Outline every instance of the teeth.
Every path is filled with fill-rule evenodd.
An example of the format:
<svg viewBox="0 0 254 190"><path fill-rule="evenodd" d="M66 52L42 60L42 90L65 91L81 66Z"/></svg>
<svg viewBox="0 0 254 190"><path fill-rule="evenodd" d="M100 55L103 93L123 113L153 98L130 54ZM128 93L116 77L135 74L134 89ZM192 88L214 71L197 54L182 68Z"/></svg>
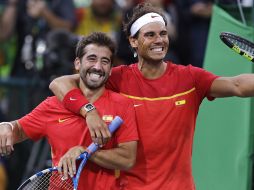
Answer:
<svg viewBox="0 0 254 190"><path fill-rule="evenodd" d="M99 79L101 76L98 74L94 73L90 73L89 77L90 76L92 79Z"/></svg>
<svg viewBox="0 0 254 190"><path fill-rule="evenodd" d="M163 51L163 48L152 48L152 51L158 52Z"/></svg>

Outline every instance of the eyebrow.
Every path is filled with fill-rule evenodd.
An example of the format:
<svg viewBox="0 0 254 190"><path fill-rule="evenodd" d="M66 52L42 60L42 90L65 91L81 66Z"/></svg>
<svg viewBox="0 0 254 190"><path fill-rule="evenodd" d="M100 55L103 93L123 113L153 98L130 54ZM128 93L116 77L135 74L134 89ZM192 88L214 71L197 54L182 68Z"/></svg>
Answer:
<svg viewBox="0 0 254 190"><path fill-rule="evenodd" d="M88 55L87 58L95 58L99 57L95 54L90 54L92 55ZM103 57L100 59L105 59L110 62L111 62L111 59L107 57Z"/></svg>

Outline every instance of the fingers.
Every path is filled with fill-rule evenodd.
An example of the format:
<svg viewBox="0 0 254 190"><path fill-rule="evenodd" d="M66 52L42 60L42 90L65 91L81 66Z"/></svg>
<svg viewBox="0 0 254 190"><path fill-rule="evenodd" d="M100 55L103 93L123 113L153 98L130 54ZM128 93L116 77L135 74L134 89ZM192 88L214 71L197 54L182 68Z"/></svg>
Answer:
<svg viewBox="0 0 254 190"><path fill-rule="evenodd" d="M7 125L3 124L0 126L1 130L0 128L0 152L1 156L5 156L11 154L12 151L14 150L13 145L13 141L12 130L10 126L11 125Z"/></svg>
<svg viewBox="0 0 254 190"><path fill-rule="evenodd" d="M91 137L94 143L96 143L100 145L103 145L107 143L111 137L111 134L106 123L105 123L96 111L97 110L90 111L92 112L87 113L86 120L87 126L88 126Z"/></svg>
<svg viewBox="0 0 254 190"><path fill-rule="evenodd" d="M94 142L100 145L104 145L110 140L111 136L111 134L107 127L106 128L104 127L98 127L96 130L92 131L90 131L91 136L93 141Z"/></svg>
<svg viewBox="0 0 254 190"><path fill-rule="evenodd" d="M68 179L68 175L73 178L76 173L76 160L79 155L85 150L82 146L77 146L72 148L60 159L60 161L58 165L58 171L62 176L63 174L63 179Z"/></svg>

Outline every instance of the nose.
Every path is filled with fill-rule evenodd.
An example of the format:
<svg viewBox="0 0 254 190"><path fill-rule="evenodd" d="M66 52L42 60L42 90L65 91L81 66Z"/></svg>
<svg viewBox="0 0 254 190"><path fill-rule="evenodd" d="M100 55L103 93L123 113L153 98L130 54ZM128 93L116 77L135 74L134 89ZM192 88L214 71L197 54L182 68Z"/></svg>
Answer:
<svg viewBox="0 0 254 190"><path fill-rule="evenodd" d="M159 35L156 35L155 39L156 37L155 42L160 43L158 42L163 42L163 40L162 36L158 34Z"/></svg>
<svg viewBox="0 0 254 190"><path fill-rule="evenodd" d="M98 70L102 70L102 66L101 61L97 60L99 61L96 61L96 62L93 67L93 68Z"/></svg>

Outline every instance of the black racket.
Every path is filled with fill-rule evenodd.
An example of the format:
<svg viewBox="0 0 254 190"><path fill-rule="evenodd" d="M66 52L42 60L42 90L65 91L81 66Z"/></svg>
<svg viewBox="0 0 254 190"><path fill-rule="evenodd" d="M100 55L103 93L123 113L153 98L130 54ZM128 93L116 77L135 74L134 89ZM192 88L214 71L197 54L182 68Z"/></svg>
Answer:
<svg viewBox="0 0 254 190"><path fill-rule="evenodd" d="M252 61L254 64L254 43L250 42L250 41L239 36L235 34L228 32L222 32L220 35L220 39L229 47L237 53L241 55L250 61Z"/></svg>

